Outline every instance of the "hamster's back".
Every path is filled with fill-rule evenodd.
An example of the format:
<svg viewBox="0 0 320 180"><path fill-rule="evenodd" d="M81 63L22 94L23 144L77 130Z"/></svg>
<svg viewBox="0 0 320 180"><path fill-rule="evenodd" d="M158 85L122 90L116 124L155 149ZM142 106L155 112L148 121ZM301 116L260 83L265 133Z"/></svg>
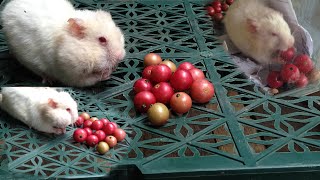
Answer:
<svg viewBox="0 0 320 180"><path fill-rule="evenodd" d="M31 118L30 116L37 116L36 111L33 110L37 108L37 106L39 101L45 97L49 95L49 94L45 92L42 88L26 87L3 87L1 91L2 99L0 106L1 108L9 113L14 117L23 121L29 121L27 120Z"/></svg>

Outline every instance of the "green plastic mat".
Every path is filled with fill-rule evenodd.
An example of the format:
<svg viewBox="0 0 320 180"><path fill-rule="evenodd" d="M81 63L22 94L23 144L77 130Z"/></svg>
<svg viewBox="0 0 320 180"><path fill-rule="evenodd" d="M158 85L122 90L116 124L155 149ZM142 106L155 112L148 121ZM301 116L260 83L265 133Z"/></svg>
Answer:
<svg viewBox="0 0 320 180"><path fill-rule="evenodd" d="M128 136L125 141L104 155L98 155L95 150L73 141L72 134L75 128L69 126L66 134L61 136L52 136L32 130L0 110L0 158L1 162L0 173L1 179L17 176L27 179L27 174L44 178L81 178L92 177L115 178L128 177L139 179L141 175L145 178L163 179L167 177L180 178L190 178L201 177L205 179L216 177L235 178L234 175L242 179L282 178L286 177L311 179L318 176L320 165L319 117L320 98L315 94L319 88L314 85L273 96L264 93L240 73L223 49L217 37L222 29L222 25L214 24L206 14L205 7L209 0L153 0L129 1L75 0L74 4L76 8L101 9L109 10L125 34L127 55L109 80L85 89L65 88L78 102L80 112L85 111L100 118L105 117L119 124L127 132ZM138 114L134 111L132 86L135 80L140 78L143 65L143 57L150 52L159 53L163 59L169 59L178 64L186 61L191 62L197 67L205 71L206 77L212 81L215 87L215 96L207 105L195 104L189 112L180 116L173 115L164 127L156 128L149 126L145 115ZM17 63L9 54L3 35L0 33L0 86L42 86L41 79Z"/></svg>

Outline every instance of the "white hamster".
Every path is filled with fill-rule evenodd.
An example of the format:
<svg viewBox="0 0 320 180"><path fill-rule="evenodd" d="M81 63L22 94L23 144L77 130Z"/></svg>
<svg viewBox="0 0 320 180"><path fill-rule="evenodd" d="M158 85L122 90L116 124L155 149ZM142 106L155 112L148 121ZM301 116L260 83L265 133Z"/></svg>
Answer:
<svg viewBox="0 0 320 180"><path fill-rule="evenodd" d="M0 98L0 108L7 112L11 116L21 121L30 127L42 132L58 134L62 134L66 132L66 127L71 124L75 123L78 117L78 111L77 104L68 92L59 92L53 88L45 87L2 87Z"/></svg>
<svg viewBox="0 0 320 180"><path fill-rule="evenodd" d="M262 0L236 0L230 7L226 13L223 22L225 24L225 28L230 39L239 50L244 54L252 58L261 64L265 65L269 64L273 61L275 62L280 51L284 51L293 46L295 41L287 22L284 19L281 13L268 7Z"/></svg>
<svg viewBox="0 0 320 180"><path fill-rule="evenodd" d="M124 36L122 31L113 20L110 13L102 10L76 10L68 0L13 0L8 2L1 13L1 18L4 34L7 41L9 49L15 56L19 62L43 78L52 81L59 81L68 86L84 87L93 85L100 81L109 79L110 75L121 60L123 60L126 54L124 47Z"/></svg>

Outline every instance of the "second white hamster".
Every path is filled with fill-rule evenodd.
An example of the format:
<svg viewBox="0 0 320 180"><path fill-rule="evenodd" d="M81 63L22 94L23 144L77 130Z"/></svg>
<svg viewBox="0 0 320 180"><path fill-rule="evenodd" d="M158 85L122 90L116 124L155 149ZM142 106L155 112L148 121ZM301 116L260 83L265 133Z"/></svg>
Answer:
<svg viewBox="0 0 320 180"><path fill-rule="evenodd" d="M53 81L59 81L66 85L81 87L94 85L97 82L109 79L111 74L120 61L124 59L126 53L124 47L124 36L121 30L113 20L110 13L102 10L76 10L68 0L13 0L8 2L1 13L1 18L4 34L11 52L21 64L28 68L41 77Z"/></svg>

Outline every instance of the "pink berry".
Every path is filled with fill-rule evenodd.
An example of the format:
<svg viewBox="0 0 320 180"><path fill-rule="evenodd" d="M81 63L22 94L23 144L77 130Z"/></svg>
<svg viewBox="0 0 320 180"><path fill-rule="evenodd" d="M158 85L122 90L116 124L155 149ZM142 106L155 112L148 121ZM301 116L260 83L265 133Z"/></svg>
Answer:
<svg viewBox="0 0 320 180"><path fill-rule="evenodd" d="M283 82L281 79L280 72L278 71L271 71L268 76L267 79L267 83L270 88L278 88L282 87L284 83Z"/></svg>

